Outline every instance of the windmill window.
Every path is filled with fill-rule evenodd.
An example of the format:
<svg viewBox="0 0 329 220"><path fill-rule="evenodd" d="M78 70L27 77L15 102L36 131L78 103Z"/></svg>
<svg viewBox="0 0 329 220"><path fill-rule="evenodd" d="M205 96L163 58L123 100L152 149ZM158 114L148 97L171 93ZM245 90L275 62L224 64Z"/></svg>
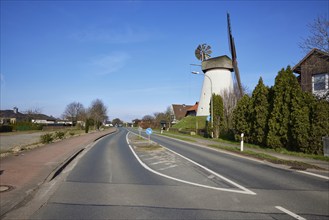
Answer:
<svg viewBox="0 0 329 220"><path fill-rule="evenodd" d="M317 74L312 77L313 78L312 82L313 80L313 91L319 91L324 90L328 88L328 76L329 74Z"/></svg>

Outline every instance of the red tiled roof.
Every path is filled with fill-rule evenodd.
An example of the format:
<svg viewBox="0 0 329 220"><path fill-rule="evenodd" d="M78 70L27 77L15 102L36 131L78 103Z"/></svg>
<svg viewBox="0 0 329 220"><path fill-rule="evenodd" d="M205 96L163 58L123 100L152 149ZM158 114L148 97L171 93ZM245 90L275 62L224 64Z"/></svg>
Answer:
<svg viewBox="0 0 329 220"><path fill-rule="evenodd" d="M174 113L176 120L179 120L185 117L186 113L189 108L194 107L191 105L184 105L174 104L172 105Z"/></svg>
<svg viewBox="0 0 329 220"><path fill-rule="evenodd" d="M197 113L198 105L200 103L196 102L195 105L194 105L188 109L186 110L189 111L196 111Z"/></svg>

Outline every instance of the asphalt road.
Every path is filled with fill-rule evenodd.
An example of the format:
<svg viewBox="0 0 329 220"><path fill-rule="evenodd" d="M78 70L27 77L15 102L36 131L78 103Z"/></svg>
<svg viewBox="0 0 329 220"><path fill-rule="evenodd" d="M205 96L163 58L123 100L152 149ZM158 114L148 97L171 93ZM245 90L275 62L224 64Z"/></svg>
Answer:
<svg viewBox="0 0 329 220"><path fill-rule="evenodd" d="M128 130L120 129L117 133L107 136L100 140L84 154L50 197L46 204L31 216L31 219L295 219L329 219L329 184L328 180L303 174L293 170L285 170L254 161L195 146L155 135L151 139L163 145L188 158L194 163L204 167L223 177L223 181L236 183L252 193L242 193L231 191L217 190L189 184L162 176L145 168L136 158L126 140ZM179 167L170 166L177 171L175 175L179 179ZM181 173L182 177L187 173Z"/></svg>

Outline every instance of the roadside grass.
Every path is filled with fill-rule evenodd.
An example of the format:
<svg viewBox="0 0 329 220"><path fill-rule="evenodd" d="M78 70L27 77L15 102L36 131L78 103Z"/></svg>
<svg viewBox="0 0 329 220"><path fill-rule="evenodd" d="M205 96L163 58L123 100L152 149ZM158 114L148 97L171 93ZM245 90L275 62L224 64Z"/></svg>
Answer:
<svg viewBox="0 0 329 220"><path fill-rule="evenodd" d="M157 143L152 141L150 141L148 139L133 133L130 133L128 137L129 141L134 147L137 151L148 151L164 149Z"/></svg>
<svg viewBox="0 0 329 220"><path fill-rule="evenodd" d="M186 141L194 142L194 143L198 141L194 139L198 139L205 140L216 142L221 144L220 148L221 147L225 147L229 150L233 148L239 148L240 146L240 142L221 139L212 139L203 137L199 135L192 136L187 134L181 134L181 133L167 131L167 132L163 133L162 135L163 135L175 138ZM283 149L278 149L278 150L267 148L257 145L248 143L244 143L244 146L249 148L252 149L264 151L263 155L267 153L265 152L272 153L279 153L284 155L293 156L304 158L308 158L318 160L325 161L329 162L329 157L328 157L321 155L306 154L301 152L293 152ZM220 146L215 146L218 147Z"/></svg>
<svg viewBox="0 0 329 220"><path fill-rule="evenodd" d="M6 132L2 132L1 131L0 136L8 136L20 134L29 134L42 132L46 133L48 131L36 130L29 130L27 131L18 131Z"/></svg>
<svg viewBox="0 0 329 220"><path fill-rule="evenodd" d="M180 120L179 123L176 124L172 126L173 128L180 129L189 129L189 130L193 129L195 130L197 126L199 130L200 129L204 129L206 125L206 120L207 116L187 116Z"/></svg>
<svg viewBox="0 0 329 220"><path fill-rule="evenodd" d="M30 134L34 133L41 132L41 134L38 142L28 144L24 145L14 146L9 149L4 150L0 148L0 158L5 157L10 155L14 155L18 153L21 153L25 151L31 150L49 143L61 141L65 139L86 134L84 130L79 129L75 128L66 128L64 129L60 129L44 131L37 130L23 131L19 131L3 133L2 132L0 136L7 136L21 134ZM94 132L96 130L92 130L88 133Z"/></svg>
<svg viewBox="0 0 329 220"><path fill-rule="evenodd" d="M304 170L311 168L322 170L324 170L323 168L313 165L298 161L286 160L275 157L265 153L262 153L249 150L245 150L241 152L239 148L226 147L215 145L207 145L210 147L219 149L227 151L236 153L237 154L251 157L257 159L270 162L270 163L286 165L291 167L291 169Z"/></svg>
<svg viewBox="0 0 329 220"><path fill-rule="evenodd" d="M292 152L285 149L271 149L266 147L248 143L244 143L244 146L253 149L261 150L265 152L273 153L279 153L285 155L307 158L329 162L329 157L323 156L325 155L320 155L308 154L300 152ZM175 125L172 127L179 130L185 130L183 129L191 130L195 129L197 123L199 129L205 128L206 116L189 116L184 118ZM187 134L180 133L176 131L170 131L165 134L166 135L170 136L167 134L169 133L175 136L171 136L182 140L196 142L195 138L214 141L214 142L218 142L222 147L225 144L232 147L239 147L240 143L241 142L223 139L211 139L203 137L199 135L194 136L192 137L191 135Z"/></svg>
<svg viewBox="0 0 329 220"><path fill-rule="evenodd" d="M162 135L166 136L171 137L185 141L187 141L191 142L196 143L197 141L190 138L188 137L191 135L186 135L184 134L180 135L176 135L176 133L174 134L166 132L165 131Z"/></svg>
<svg viewBox="0 0 329 220"><path fill-rule="evenodd" d="M135 146L134 144L136 150L139 151L151 151L163 149L160 145L139 145Z"/></svg>

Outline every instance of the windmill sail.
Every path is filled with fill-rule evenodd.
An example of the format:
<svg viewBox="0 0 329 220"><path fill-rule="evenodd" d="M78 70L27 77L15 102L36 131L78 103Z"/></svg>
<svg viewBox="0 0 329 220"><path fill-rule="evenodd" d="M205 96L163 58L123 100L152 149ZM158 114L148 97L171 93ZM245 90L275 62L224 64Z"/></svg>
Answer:
<svg viewBox="0 0 329 220"><path fill-rule="evenodd" d="M235 46L234 39L232 35L230 20L230 16L228 12L227 14L228 32L230 50L231 52L233 68L235 73L236 78L239 90L240 95L241 97L243 96L242 85L241 83L239 71L237 61L236 51Z"/></svg>

